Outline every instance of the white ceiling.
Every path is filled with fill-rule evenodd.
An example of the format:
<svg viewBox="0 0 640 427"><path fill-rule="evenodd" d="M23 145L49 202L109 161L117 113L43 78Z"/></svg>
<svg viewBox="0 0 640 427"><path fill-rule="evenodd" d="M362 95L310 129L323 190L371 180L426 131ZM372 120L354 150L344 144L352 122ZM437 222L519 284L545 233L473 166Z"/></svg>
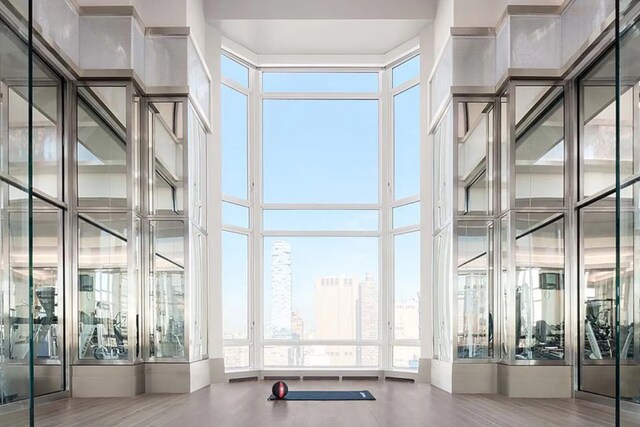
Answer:
<svg viewBox="0 0 640 427"><path fill-rule="evenodd" d="M233 19L433 19L437 0L204 0L206 17L210 21Z"/></svg>
<svg viewBox="0 0 640 427"><path fill-rule="evenodd" d="M377 55L386 53L418 35L420 31L426 24L427 20L221 20L214 23L227 38L260 55L325 55L358 54Z"/></svg>
<svg viewBox="0 0 640 427"><path fill-rule="evenodd" d="M436 0L204 0L206 18L222 31L225 37L260 55L330 55L353 54L378 55L386 53L405 42L417 36L422 28L434 17Z"/></svg>

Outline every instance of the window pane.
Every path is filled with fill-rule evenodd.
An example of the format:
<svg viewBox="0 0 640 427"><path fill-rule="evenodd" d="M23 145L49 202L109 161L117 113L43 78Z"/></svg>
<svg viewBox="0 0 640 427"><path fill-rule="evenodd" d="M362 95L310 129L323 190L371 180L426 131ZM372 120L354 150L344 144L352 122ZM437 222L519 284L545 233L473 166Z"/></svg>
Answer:
<svg viewBox="0 0 640 427"><path fill-rule="evenodd" d="M582 142L581 150L583 154L582 162L583 176L583 196L588 197L615 184L615 142L616 122L615 111L616 107L615 96L615 85L609 85L595 86L590 83L582 87L583 116L582 121ZM621 87L620 106L621 117L620 136L620 176L622 180L630 176L634 171L633 156L634 88L628 87Z"/></svg>
<svg viewBox="0 0 640 427"><path fill-rule="evenodd" d="M561 218L516 239L516 283L515 287L516 323L516 360L564 360L564 276L564 220ZM525 218L530 214L516 214L516 223L521 217Z"/></svg>
<svg viewBox="0 0 640 427"><path fill-rule="evenodd" d="M77 152L78 172L78 202L79 206L104 207L127 207L127 169L126 136L124 128L118 128L113 123L108 124L107 120L80 98L78 104Z"/></svg>
<svg viewBox="0 0 640 427"><path fill-rule="evenodd" d="M420 225L420 202L415 202L409 204L394 208L392 213L393 219L393 229L397 228L414 225Z"/></svg>
<svg viewBox="0 0 640 427"><path fill-rule="evenodd" d="M394 196L395 200L414 195L419 194L420 188L420 87L416 86L394 97Z"/></svg>
<svg viewBox="0 0 640 427"><path fill-rule="evenodd" d="M419 339L420 275L420 232L414 232L394 236L394 339Z"/></svg>
<svg viewBox="0 0 640 427"><path fill-rule="evenodd" d="M505 97L501 97L500 118L500 208L502 213L509 208L510 201L509 188L508 184L510 171L509 164L510 159L509 150L509 139L508 112L508 105Z"/></svg>
<svg viewBox="0 0 640 427"><path fill-rule="evenodd" d="M264 230L290 230L305 231L309 230L328 231L344 230L359 231L374 231L378 230L378 212L373 210L264 210L263 213Z"/></svg>
<svg viewBox="0 0 640 427"><path fill-rule="evenodd" d="M309 339L340 340L371 339L378 334L378 239L365 237L297 237L293 238L264 238L264 309L265 339Z"/></svg>
<svg viewBox="0 0 640 427"><path fill-rule="evenodd" d="M222 85L222 104L221 108L222 114L221 130L222 140L222 193L242 199L248 199L248 111L247 96L224 85Z"/></svg>
<svg viewBox="0 0 640 427"><path fill-rule="evenodd" d="M378 73L314 73L306 72L284 73L277 73L265 72L262 77L263 81L263 92L326 92L375 93L379 91Z"/></svg>
<svg viewBox="0 0 640 427"><path fill-rule="evenodd" d="M222 220L223 224L231 225L240 227L245 228L249 228L249 208L243 206L228 202L222 201Z"/></svg>
<svg viewBox="0 0 640 427"><path fill-rule="evenodd" d="M419 346L393 346L393 367L398 368L418 369L421 350Z"/></svg>
<svg viewBox="0 0 640 427"><path fill-rule="evenodd" d="M264 363L265 367L377 367L379 348L372 346L342 346L338 345L328 346L264 346Z"/></svg>
<svg viewBox="0 0 640 427"><path fill-rule="evenodd" d="M614 368L616 361L616 282L616 222L615 199L604 198L581 210L580 215L580 226L582 230L579 250L583 267L580 276L582 286L581 303L583 320L580 324L579 335L584 343L583 352L580 356L580 390L615 397L616 382ZM638 278L636 265L637 255L637 206L634 210L632 199L622 200L622 209L620 213L620 312L619 327L620 362L623 377L630 375L637 359L637 348L635 330L637 299L636 288ZM623 384L635 384L624 379L620 391L623 398L633 398L638 395L635 387ZM634 188L636 195L638 189Z"/></svg>
<svg viewBox="0 0 640 427"><path fill-rule="evenodd" d="M79 220L78 249L79 335L78 357L82 359L115 360L126 360L128 356L128 346L127 325L128 317L127 242L83 220Z"/></svg>
<svg viewBox="0 0 640 427"><path fill-rule="evenodd" d="M223 78L227 78L232 80L244 87L248 88L249 84L249 77L248 68L235 61L224 55L221 55L221 74Z"/></svg>
<svg viewBox="0 0 640 427"><path fill-rule="evenodd" d="M181 214L184 209L184 142L182 136L182 121L175 119L183 114L183 102L154 102L149 105L150 145L150 157L154 159L150 166L149 176L153 177L151 193L152 198L151 203L153 212L157 214Z"/></svg>
<svg viewBox="0 0 640 427"><path fill-rule="evenodd" d="M516 207L559 207L564 205L564 166L565 160L564 137L564 101L562 87L531 87L517 86L516 91L516 152L515 166L516 170Z"/></svg>
<svg viewBox="0 0 640 427"><path fill-rule="evenodd" d="M487 358L492 356L492 321L490 312L489 277L489 229L487 221L461 221L458 225L458 239L457 318L457 353L459 358Z"/></svg>
<svg viewBox="0 0 640 427"><path fill-rule="evenodd" d="M392 72L393 87L395 88L408 81L414 78L419 76L420 70L420 58L421 57L417 56L395 67Z"/></svg>
<svg viewBox="0 0 640 427"><path fill-rule="evenodd" d="M378 101L365 100L265 100L263 106L263 148L264 202L269 203L376 203L378 199Z"/></svg>
<svg viewBox="0 0 640 427"><path fill-rule="evenodd" d="M434 258L434 272L433 276L434 290L434 354L440 360L451 360L451 333L452 329L450 312L451 313L451 303L452 277L451 254L452 238L451 226L449 225L439 232L434 238L433 248Z"/></svg>
<svg viewBox="0 0 640 427"><path fill-rule="evenodd" d="M493 127L492 123L493 115L490 104L482 103L458 102L458 131L457 135L458 147L458 212L462 214L487 214L489 209L489 187L487 178L488 174L488 148L492 138Z"/></svg>
<svg viewBox="0 0 640 427"><path fill-rule="evenodd" d="M226 370L233 369L242 368L246 368L250 366L250 346L224 346L223 349L223 353L225 368Z"/></svg>
<svg viewBox="0 0 640 427"><path fill-rule="evenodd" d="M223 232L222 241L222 267L223 319L223 339L248 339L249 270L248 261L248 236L230 232Z"/></svg>
<svg viewBox="0 0 640 427"><path fill-rule="evenodd" d="M61 176L59 169L62 161L62 145L59 135L58 111L59 85L35 87L33 92L33 188L60 199L62 195L57 191ZM26 184L28 180L28 99L27 87L21 86L8 86L7 112L8 116L8 142L7 146L9 174ZM51 83L57 83L52 78Z"/></svg>
<svg viewBox="0 0 640 427"><path fill-rule="evenodd" d="M184 223L180 221L151 221L151 231L153 248L152 270L153 284L150 302L151 310L149 323L150 327L150 355L157 358L185 358L185 292L184 251Z"/></svg>

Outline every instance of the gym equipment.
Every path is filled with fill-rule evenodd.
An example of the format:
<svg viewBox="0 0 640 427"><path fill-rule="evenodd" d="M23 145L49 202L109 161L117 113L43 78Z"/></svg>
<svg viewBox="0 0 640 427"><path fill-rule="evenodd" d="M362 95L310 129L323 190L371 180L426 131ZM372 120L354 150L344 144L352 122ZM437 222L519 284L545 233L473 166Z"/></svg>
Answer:
<svg viewBox="0 0 640 427"><path fill-rule="evenodd" d="M376 400L372 393L367 390L349 391L289 391L287 384L282 381L277 381L272 387L272 393L268 400L271 401L277 400L298 401L341 401L364 400Z"/></svg>
<svg viewBox="0 0 640 427"><path fill-rule="evenodd" d="M282 399L287 395L288 391L288 387L286 383L282 381L278 381L272 385L272 396L276 399Z"/></svg>

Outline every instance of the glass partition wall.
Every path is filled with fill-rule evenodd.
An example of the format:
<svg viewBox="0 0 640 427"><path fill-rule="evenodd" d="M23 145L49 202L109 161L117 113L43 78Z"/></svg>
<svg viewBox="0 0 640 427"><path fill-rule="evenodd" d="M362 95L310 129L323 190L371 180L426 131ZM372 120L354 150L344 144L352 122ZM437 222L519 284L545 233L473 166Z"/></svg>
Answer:
<svg viewBox="0 0 640 427"><path fill-rule="evenodd" d="M15 403L21 407L33 409L31 399L67 389L67 349L65 345L66 319L66 278L64 258L67 250L65 231L68 209L64 188L62 97L63 82L4 21L0 21L0 110L2 118L0 122L0 272L2 277L0 281L0 415L6 404ZM14 417L13 422L29 424L29 413L25 411Z"/></svg>
<svg viewBox="0 0 640 427"><path fill-rule="evenodd" d="M75 360L77 364L132 363L141 360L140 302L143 276L141 258L142 224L139 182L140 119L139 110L139 97L131 83L100 83L81 83L76 90L76 143L73 150L75 161L76 208L78 214L72 228L76 236L77 303Z"/></svg>
<svg viewBox="0 0 640 427"><path fill-rule="evenodd" d="M638 104L640 71L637 47L640 36L637 8L628 7L630 2L620 1L620 30L615 44L577 81L580 98L578 123L579 129L579 160L581 167L578 210L580 299L579 326L579 390L625 401L639 402L638 377L640 370L640 338L634 322L640 315L640 278L636 266L638 259L637 220L639 210L638 135L640 112ZM617 49L620 55L618 63L615 55ZM616 67L620 73L616 80Z"/></svg>
<svg viewBox="0 0 640 427"><path fill-rule="evenodd" d="M565 237L567 224L565 176L567 172L564 117L564 88L562 84L519 81L511 81L503 95L498 97L455 97L435 128L434 141L434 315L434 354L439 360L463 362L499 361L506 364L565 364L565 330L568 302L564 289L567 255Z"/></svg>
<svg viewBox="0 0 640 427"><path fill-rule="evenodd" d="M208 356L207 335L208 320L206 308L208 303L207 279L207 226L206 222L207 208L206 131L198 115L187 99L177 98L150 98L146 104L148 143L144 151L146 181L148 185L144 188L147 206L148 253L149 279L146 290L146 330L148 334L144 356L149 362L186 362L202 360Z"/></svg>

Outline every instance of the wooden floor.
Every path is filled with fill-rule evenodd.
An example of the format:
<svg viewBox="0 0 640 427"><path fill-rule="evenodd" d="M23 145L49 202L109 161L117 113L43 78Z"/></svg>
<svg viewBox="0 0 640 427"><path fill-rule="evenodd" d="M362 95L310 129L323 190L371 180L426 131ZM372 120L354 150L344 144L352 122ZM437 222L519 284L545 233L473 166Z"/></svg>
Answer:
<svg viewBox="0 0 640 427"><path fill-rule="evenodd" d="M255 427L276 426L280 427L361 426L365 427L454 426L600 426L613 425L613 408L582 400L566 399L511 399L497 395L451 395L429 385L390 381L325 381L288 381L291 389L337 390L344 389L356 390L367 389L375 395L377 401L323 402L267 402L271 382L255 381L215 385L188 395L143 395L133 398L87 399L70 399L39 406L36 410L36 426L70 427L75 426L105 427L122 426L204 426ZM0 426L23 426L24 418L19 413L0 418ZM624 414L623 426L640 426L640 415Z"/></svg>

